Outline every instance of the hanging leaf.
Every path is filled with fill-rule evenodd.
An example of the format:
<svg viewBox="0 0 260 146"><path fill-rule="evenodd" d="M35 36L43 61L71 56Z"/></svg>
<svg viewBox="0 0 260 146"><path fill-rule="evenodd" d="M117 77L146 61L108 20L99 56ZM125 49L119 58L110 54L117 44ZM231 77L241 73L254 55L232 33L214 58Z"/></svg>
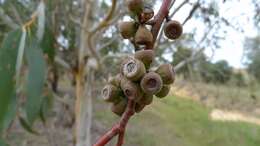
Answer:
<svg viewBox="0 0 260 146"><path fill-rule="evenodd" d="M4 140L0 138L0 146L9 146Z"/></svg>
<svg viewBox="0 0 260 146"><path fill-rule="evenodd" d="M44 54L47 54L49 58L53 63L54 59L55 53L55 48L54 46L55 42L55 38L53 33L50 29L46 28L45 31L43 38L40 45L41 45L42 51L43 49Z"/></svg>
<svg viewBox="0 0 260 146"><path fill-rule="evenodd" d="M40 112L40 118L43 123L47 122L46 121L46 118L48 114L49 113L51 108L52 108L53 104L53 97L52 95L48 95L49 96L45 96L43 99L43 100Z"/></svg>
<svg viewBox="0 0 260 146"><path fill-rule="evenodd" d="M15 73L16 61L18 49L18 47L21 35L21 30L17 30L9 33L8 34L4 40L0 49L0 133L3 132L4 128L8 127L7 124L8 126L10 122L13 118L12 114L10 114L9 109L14 109L16 105L15 103L11 104L15 97L15 93L14 89L15 85Z"/></svg>
<svg viewBox="0 0 260 146"><path fill-rule="evenodd" d="M22 127L28 132L35 135L39 135L39 133L32 129L32 128L27 122L24 118L20 117L19 116L19 121Z"/></svg>
<svg viewBox="0 0 260 146"><path fill-rule="evenodd" d="M28 69L27 86L26 88L27 98L25 106L26 110L28 125L32 125L35 120L39 117L41 105L43 100L43 94L42 96L45 79L46 65L43 53L38 44L37 40L33 39L29 39L28 43L28 47L25 52L26 59L28 64Z"/></svg>
<svg viewBox="0 0 260 146"><path fill-rule="evenodd" d="M10 99L10 101L9 105L5 114L5 118L3 120L3 128L4 130L9 128L10 125L14 118L15 118L16 114L17 106L16 108L17 103L17 99L16 96L12 96Z"/></svg>

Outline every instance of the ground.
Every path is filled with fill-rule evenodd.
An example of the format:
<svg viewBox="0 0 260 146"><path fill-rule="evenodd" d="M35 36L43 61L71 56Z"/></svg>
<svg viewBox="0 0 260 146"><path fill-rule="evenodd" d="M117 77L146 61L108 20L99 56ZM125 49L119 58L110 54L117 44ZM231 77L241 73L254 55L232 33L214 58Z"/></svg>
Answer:
<svg viewBox="0 0 260 146"><path fill-rule="evenodd" d="M194 101L176 96L169 96L162 100L156 99L152 105L144 110L144 112L138 115L131 120L129 124L126 142L126 146L232 146L236 145L247 146L260 146L260 126L253 124L238 122L228 122L212 121L209 115L211 110L203 105ZM110 127L118 118L115 116L111 116L110 111L106 108L96 113L96 119L106 126L103 132Z"/></svg>
<svg viewBox="0 0 260 146"><path fill-rule="evenodd" d="M125 146L234 146L238 145L243 146L260 146L260 126L253 122L249 122L245 120L239 120L233 121L227 120L221 121L212 117L217 109L217 116L221 115L221 119L225 118L229 118L235 115L238 117L258 119L260 117L256 110L259 105L259 96L256 96L256 99L252 99L249 92L240 88L222 86L217 89L212 85L196 85L186 84L182 85L177 82L172 90L171 94L167 97L163 99L154 98L154 102L141 113L132 118L127 128ZM40 135L38 136L30 134L22 129L17 119L9 131L7 136L10 146L71 146L73 132L71 128L71 113L74 108L65 106L57 100L55 105L55 109L48 119L46 127L39 121L34 127L39 131ZM93 137L92 142L94 142L112 126L120 118L110 112L109 105L103 101L97 96L94 100L94 119L92 131ZM114 146L113 141L109 146Z"/></svg>

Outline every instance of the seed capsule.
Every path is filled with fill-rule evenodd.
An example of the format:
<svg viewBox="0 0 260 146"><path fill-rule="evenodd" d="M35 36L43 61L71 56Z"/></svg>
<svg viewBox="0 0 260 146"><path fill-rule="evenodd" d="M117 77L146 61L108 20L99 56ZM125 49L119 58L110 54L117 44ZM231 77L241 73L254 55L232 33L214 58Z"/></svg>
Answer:
<svg viewBox="0 0 260 146"><path fill-rule="evenodd" d="M135 35L135 43L138 45L144 46L143 45L148 47L152 45L153 40L153 36L152 34L145 26L141 25L140 25Z"/></svg>
<svg viewBox="0 0 260 146"><path fill-rule="evenodd" d="M145 104L141 104L137 103L135 107L135 111L136 113L140 113L145 107Z"/></svg>
<svg viewBox="0 0 260 146"><path fill-rule="evenodd" d="M143 96L138 103L140 104L149 105L152 103L153 99L153 95L149 94L144 94Z"/></svg>
<svg viewBox="0 0 260 146"><path fill-rule="evenodd" d="M161 88L160 92L159 92L155 95L159 98L162 98L167 96L168 95L170 90L170 86L168 85L163 85L162 90Z"/></svg>
<svg viewBox="0 0 260 146"><path fill-rule="evenodd" d="M116 76L109 78L108 83L113 85L117 87L120 87L120 84L122 76L121 74L117 74Z"/></svg>
<svg viewBox="0 0 260 146"><path fill-rule="evenodd" d="M145 67L143 63L137 59L133 58L128 58L126 62L125 61L122 67L122 74L127 78L133 81L137 81L140 80L145 73L146 71Z"/></svg>
<svg viewBox="0 0 260 146"><path fill-rule="evenodd" d="M128 10L136 15L138 15L142 12L143 8L143 0L127 0L127 2Z"/></svg>
<svg viewBox="0 0 260 146"><path fill-rule="evenodd" d="M140 23L144 23L151 19L154 15L154 12L151 6L145 6L141 14L139 20L140 18Z"/></svg>
<svg viewBox="0 0 260 146"><path fill-rule="evenodd" d="M152 50L141 50L136 52L134 57L139 60L143 62L147 70L149 68L154 59L155 55L154 51Z"/></svg>
<svg viewBox="0 0 260 146"><path fill-rule="evenodd" d="M168 22L167 22L164 29L164 33L166 37L173 40L173 39L177 39L178 38L182 35L183 31L182 25L177 21L172 20Z"/></svg>
<svg viewBox="0 0 260 146"><path fill-rule="evenodd" d="M110 102L115 102L120 99L120 96L122 96L122 91L120 90L121 89L113 85L109 84L105 86L102 91L102 96L105 101Z"/></svg>
<svg viewBox="0 0 260 146"><path fill-rule="evenodd" d="M121 100L121 101L117 103L113 103L111 106L111 111L117 115L119 116L123 116L122 115L124 112L127 106L127 101L125 100Z"/></svg>
<svg viewBox="0 0 260 146"><path fill-rule="evenodd" d="M161 64L155 72L159 74L161 77L163 81L163 84L168 84L166 85L174 83L175 77L175 72L173 66L170 64L162 64L162 66Z"/></svg>
<svg viewBox="0 0 260 146"><path fill-rule="evenodd" d="M120 22L118 26L119 27L119 31L121 35L124 39L129 39L135 36L135 34L137 30L137 28L135 22L129 21L131 22Z"/></svg>
<svg viewBox="0 0 260 146"><path fill-rule="evenodd" d="M161 77L157 73L153 72L150 72L145 74L141 81L141 87L144 93L149 94L154 94L158 93L161 89L163 85Z"/></svg>
<svg viewBox="0 0 260 146"><path fill-rule="evenodd" d="M143 95L143 93L139 85L125 78L124 77L121 81L121 88L125 96L130 99L136 101L136 102L140 100Z"/></svg>

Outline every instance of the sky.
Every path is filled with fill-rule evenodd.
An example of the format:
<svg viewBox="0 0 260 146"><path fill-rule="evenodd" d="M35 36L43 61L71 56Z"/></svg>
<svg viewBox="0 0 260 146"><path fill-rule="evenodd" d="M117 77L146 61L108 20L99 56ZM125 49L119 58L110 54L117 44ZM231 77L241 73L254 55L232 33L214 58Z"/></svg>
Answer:
<svg viewBox="0 0 260 146"><path fill-rule="evenodd" d="M224 29L228 32L224 35L225 39L220 42L220 48L214 51L214 56L211 48L206 48L205 52L208 57L213 55L212 60L214 62L221 60L226 60L232 66L236 68L243 68L244 66L242 63L244 37L253 37L257 35L257 32L254 27L254 23L252 18L254 13L253 10L253 6L249 0L230 0L223 4L222 1L219 1L220 15L228 20L235 26L243 26L244 30L243 33L229 27ZM202 36L198 34L203 34L203 31L206 29L203 23L197 20L193 19L187 23L184 27L184 32L190 32L197 27L198 32L195 38L198 42ZM188 6L180 10L180 12L173 18L181 22L186 17L182 17L188 15L189 11L186 10L192 7ZM183 2L181 1L176 1L176 6L178 6L178 2Z"/></svg>

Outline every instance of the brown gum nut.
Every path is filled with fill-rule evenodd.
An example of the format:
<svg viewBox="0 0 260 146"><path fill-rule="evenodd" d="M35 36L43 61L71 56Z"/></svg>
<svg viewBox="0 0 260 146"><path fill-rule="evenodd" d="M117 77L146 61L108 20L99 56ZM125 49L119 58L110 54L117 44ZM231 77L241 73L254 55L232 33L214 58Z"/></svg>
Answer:
<svg viewBox="0 0 260 146"><path fill-rule="evenodd" d="M165 97L169 94L170 88L170 86L168 85L164 85L160 92L159 91L156 95L156 97L160 98L164 98Z"/></svg>
<svg viewBox="0 0 260 146"><path fill-rule="evenodd" d="M138 84L131 81L126 78L123 78L121 81L120 86L121 84L121 88L123 92L126 97L137 102L138 101L142 98L143 94L143 93L139 85Z"/></svg>
<svg viewBox="0 0 260 146"><path fill-rule="evenodd" d="M135 42L137 45L144 46L148 47L152 45L153 41L153 36L151 32L143 25L140 25L135 35Z"/></svg>
<svg viewBox="0 0 260 146"><path fill-rule="evenodd" d="M144 23L151 19L154 15L154 12L152 8L148 7L144 7L144 8L140 16L141 17L140 20L141 23Z"/></svg>
<svg viewBox="0 0 260 146"><path fill-rule="evenodd" d="M105 101L110 102L114 102L119 99L121 95L120 92L121 94L120 88L110 84L109 84L105 86L102 91L102 97Z"/></svg>
<svg viewBox="0 0 260 146"><path fill-rule="evenodd" d="M124 39L128 39L134 37L137 30L135 23L136 22L131 21L128 21L124 22L120 22L118 25L119 31L121 35Z"/></svg>
<svg viewBox="0 0 260 146"><path fill-rule="evenodd" d="M141 104L150 105L152 103L153 99L153 95L149 94L144 94L143 96L138 103Z"/></svg>
<svg viewBox="0 0 260 146"><path fill-rule="evenodd" d="M135 52L135 53L134 57L139 60L143 62L146 68L146 69L150 69L149 68L155 57L155 54L153 50L142 50Z"/></svg>
<svg viewBox="0 0 260 146"><path fill-rule="evenodd" d="M159 74L161 77L163 81L163 84L168 84L166 85L174 83L175 79L175 72L173 66L170 64L162 64L162 66L161 64L155 72Z"/></svg>
<svg viewBox="0 0 260 146"><path fill-rule="evenodd" d="M127 0L127 2L128 10L133 13L138 15L139 14L142 12L143 8L143 0Z"/></svg>
<svg viewBox="0 0 260 146"><path fill-rule="evenodd" d="M124 112L127 106L127 101L125 100L121 100L121 101L117 103L113 103L111 106L111 111L117 115L119 116L123 116L122 115Z"/></svg>
<svg viewBox="0 0 260 146"><path fill-rule="evenodd" d="M129 80L136 81L140 80L145 73L146 71L144 64L139 60L134 58L128 58L126 62L123 64L122 71L123 71L122 73L125 77L129 79Z"/></svg>
<svg viewBox="0 0 260 146"><path fill-rule="evenodd" d="M167 22L164 28L164 33L166 37L173 40L178 38L182 35L183 31L182 25L177 21L173 20L172 20L168 22Z"/></svg>
<svg viewBox="0 0 260 146"><path fill-rule="evenodd" d="M116 76L109 78L108 83L113 85L117 87L120 87L120 84L122 76L121 74L117 74Z"/></svg>
<svg viewBox="0 0 260 146"><path fill-rule="evenodd" d="M142 104L136 103L135 110L136 113L140 113L145 107L145 104Z"/></svg>
<svg viewBox="0 0 260 146"><path fill-rule="evenodd" d="M146 73L142 79L140 85L141 83L141 87L144 93L149 94L154 94L158 93L161 89L163 85L161 77L157 73L153 72L148 72L150 73Z"/></svg>

